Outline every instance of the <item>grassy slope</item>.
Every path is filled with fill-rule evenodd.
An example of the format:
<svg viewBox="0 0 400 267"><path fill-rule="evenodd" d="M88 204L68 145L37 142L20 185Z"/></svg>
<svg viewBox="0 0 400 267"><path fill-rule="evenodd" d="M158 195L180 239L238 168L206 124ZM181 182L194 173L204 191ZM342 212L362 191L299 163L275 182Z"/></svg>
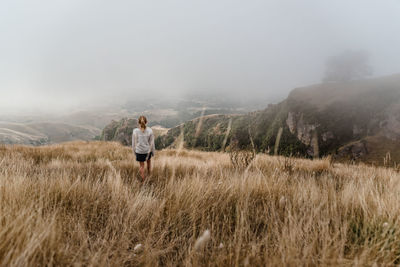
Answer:
<svg viewBox="0 0 400 267"><path fill-rule="evenodd" d="M367 142L367 148L369 152L362 160L364 162L373 164L381 166L384 161L383 159L389 152L391 161L387 163L391 166L395 164L400 164L400 142L398 141L389 140L384 137L378 135L376 136L364 138Z"/></svg>
<svg viewBox="0 0 400 267"><path fill-rule="evenodd" d="M209 152L166 150L157 153L152 175L145 186L140 186L136 179L138 168L129 149L116 143L90 142L80 142L44 147L0 146L0 265L13 266L53 265L60 266L80 265L113 266L165 266L188 265L200 266L267 265L374 265L388 265L399 264L400 212L399 173L389 169L337 164L331 166L328 160L297 160L259 155L247 171L237 171L231 165L228 154ZM206 229L212 237L201 246L194 244ZM133 249L142 243L142 251Z"/></svg>

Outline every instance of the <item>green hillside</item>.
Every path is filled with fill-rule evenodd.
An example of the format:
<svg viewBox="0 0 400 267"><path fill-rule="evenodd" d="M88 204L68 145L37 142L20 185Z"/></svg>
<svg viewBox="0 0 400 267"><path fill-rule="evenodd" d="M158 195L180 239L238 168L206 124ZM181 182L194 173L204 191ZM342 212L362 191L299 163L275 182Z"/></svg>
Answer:
<svg viewBox="0 0 400 267"><path fill-rule="evenodd" d="M274 148L280 128L282 132L278 149L278 154L311 157L322 156L333 154L339 160L348 160L363 161L382 165L383 159L388 152L392 154L392 161L400 162L400 156L397 152L400 148L400 74L387 77L357 81L321 84L294 89L289 95L287 99L278 104L269 105L266 109L242 115L217 115L194 119L169 130L167 134L158 137L157 142L158 149L176 145L180 136L184 141L184 147L205 150L214 151L223 149L223 143L227 136L226 147L233 144L241 148L250 148L253 141L255 149L260 152L274 153ZM231 121L231 129L228 133L229 121Z"/></svg>

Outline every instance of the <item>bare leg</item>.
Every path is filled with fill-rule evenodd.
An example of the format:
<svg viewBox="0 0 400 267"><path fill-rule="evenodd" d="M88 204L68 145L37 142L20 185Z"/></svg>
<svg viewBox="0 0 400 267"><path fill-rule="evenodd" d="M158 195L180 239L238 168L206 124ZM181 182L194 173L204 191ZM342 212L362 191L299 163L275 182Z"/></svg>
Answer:
<svg viewBox="0 0 400 267"><path fill-rule="evenodd" d="M150 159L148 160L147 161L147 167L148 175L150 175L151 171L151 159Z"/></svg>
<svg viewBox="0 0 400 267"><path fill-rule="evenodd" d="M145 178L145 175L144 162L139 162L140 164L140 173L142 180L143 182Z"/></svg>

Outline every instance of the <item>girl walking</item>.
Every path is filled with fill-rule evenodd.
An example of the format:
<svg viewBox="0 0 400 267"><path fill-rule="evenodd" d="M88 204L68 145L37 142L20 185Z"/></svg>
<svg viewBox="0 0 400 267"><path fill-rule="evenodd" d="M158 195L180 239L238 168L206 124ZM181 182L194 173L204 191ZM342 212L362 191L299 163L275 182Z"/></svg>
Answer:
<svg viewBox="0 0 400 267"><path fill-rule="evenodd" d="M155 155L155 150L154 135L152 129L149 127L147 127L147 118L144 116L140 116L138 120L138 124L139 128L134 128L132 136L132 146L133 152L136 157L136 161L138 161L140 165L140 173L143 183L145 179L145 162L147 162L147 171L150 175L151 167L151 157Z"/></svg>

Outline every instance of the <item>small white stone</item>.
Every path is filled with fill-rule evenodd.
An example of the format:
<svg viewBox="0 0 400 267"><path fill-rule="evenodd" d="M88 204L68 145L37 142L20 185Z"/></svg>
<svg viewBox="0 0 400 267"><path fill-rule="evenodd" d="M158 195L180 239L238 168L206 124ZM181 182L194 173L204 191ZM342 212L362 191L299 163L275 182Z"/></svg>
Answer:
<svg viewBox="0 0 400 267"><path fill-rule="evenodd" d="M134 252L138 252L142 251L143 246L141 245L143 244L138 243L140 244L135 245L134 250Z"/></svg>
<svg viewBox="0 0 400 267"><path fill-rule="evenodd" d="M219 249L222 249L224 246L222 242L219 244Z"/></svg>
<svg viewBox="0 0 400 267"><path fill-rule="evenodd" d="M385 223L384 222L382 226L385 228L386 228L390 225L386 222Z"/></svg>
<svg viewBox="0 0 400 267"><path fill-rule="evenodd" d="M283 196L282 196L279 201L279 206L283 208L284 206L285 208L286 202L286 198Z"/></svg>

